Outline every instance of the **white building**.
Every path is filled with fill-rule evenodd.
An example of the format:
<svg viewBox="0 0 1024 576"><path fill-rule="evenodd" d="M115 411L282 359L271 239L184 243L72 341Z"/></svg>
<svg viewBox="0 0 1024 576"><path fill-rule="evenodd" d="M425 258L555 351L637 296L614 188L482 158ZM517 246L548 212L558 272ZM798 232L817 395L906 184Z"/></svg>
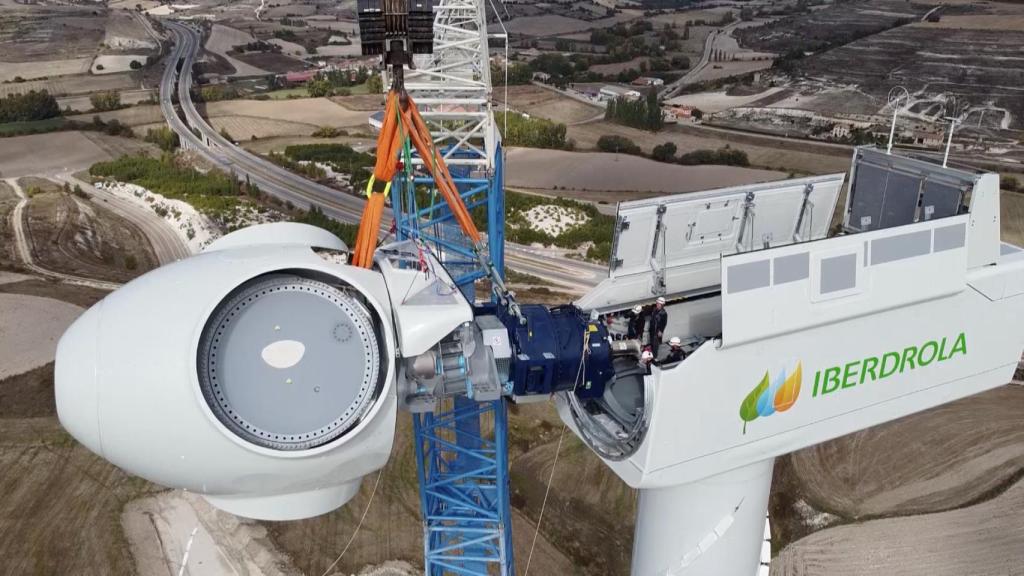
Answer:
<svg viewBox="0 0 1024 576"><path fill-rule="evenodd" d="M642 86L652 86L656 87L664 85L664 80L660 78L652 77L646 77L642 76L635 79L632 83L633 85Z"/></svg>
<svg viewBox="0 0 1024 576"><path fill-rule="evenodd" d="M600 88L598 95L599 99L606 101L622 97L628 100L634 100L638 99L642 96L641 93L635 90L613 85L607 85Z"/></svg>

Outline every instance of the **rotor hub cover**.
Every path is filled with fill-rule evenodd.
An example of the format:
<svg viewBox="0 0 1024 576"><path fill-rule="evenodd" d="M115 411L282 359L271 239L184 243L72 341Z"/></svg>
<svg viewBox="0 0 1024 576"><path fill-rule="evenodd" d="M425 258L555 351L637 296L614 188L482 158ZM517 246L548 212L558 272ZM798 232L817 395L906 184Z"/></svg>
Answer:
<svg viewBox="0 0 1024 576"><path fill-rule="evenodd" d="M217 307L203 331L198 350L199 381L204 398L218 420L239 437L255 445L278 450L290 451L310 449L333 441L355 425L377 399L381 386L381 347L371 314L359 298L330 284L291 274L273 274L253 279L239 287Z"/></svg>

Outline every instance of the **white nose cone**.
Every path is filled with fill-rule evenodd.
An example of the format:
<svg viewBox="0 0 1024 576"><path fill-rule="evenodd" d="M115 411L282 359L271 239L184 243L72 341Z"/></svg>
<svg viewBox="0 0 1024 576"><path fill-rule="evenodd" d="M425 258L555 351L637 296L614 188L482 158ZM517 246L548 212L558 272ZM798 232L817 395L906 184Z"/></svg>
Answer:
<svg viewBox="0 0 1024 576"><path fill-rule="evenodd" d="M89 309L70 326L58 343L55 366L55 398L58 417L63 427L77 440L94 452L102 456L103 451L100 437L98 415L98 353L99 325L103 304L101 303Z"/></svg>
<svg viewBox="0 0 1024 576"><path fill-rule="evenodd" d="M298 364L305 353L305 344L294 340L279 340L264 347L261 353L261 357L266 364L277 369L283 369L290 368Z"/></svg>

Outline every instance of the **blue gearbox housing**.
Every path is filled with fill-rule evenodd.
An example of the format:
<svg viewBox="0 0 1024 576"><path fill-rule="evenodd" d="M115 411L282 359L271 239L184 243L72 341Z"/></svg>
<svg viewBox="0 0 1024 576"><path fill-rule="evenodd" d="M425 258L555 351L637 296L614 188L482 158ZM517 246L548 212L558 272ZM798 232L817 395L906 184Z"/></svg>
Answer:
<svg viewBox="0 0 1024 576"><path fill-rule="evenodd" d="M601 397L606 384L614 375L607 330L603 324L589 321L580 309L570 304L549 308L542 305L525 305L520 308L524 323L501 306L485 305L477 308L477 314L494 314L508 331L512 352L509 369L509 378L513 394L519 396L550 394L554 392L574 390L580 398Z"/></svg>

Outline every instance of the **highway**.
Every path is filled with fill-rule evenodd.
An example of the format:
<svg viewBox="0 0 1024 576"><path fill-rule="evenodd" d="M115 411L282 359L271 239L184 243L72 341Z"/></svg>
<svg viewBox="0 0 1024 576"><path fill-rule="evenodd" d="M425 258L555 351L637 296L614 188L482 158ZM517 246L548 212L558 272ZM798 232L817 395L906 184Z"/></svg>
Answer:
<svg viewBox="0 0 1024 576"><path fill-rule="evenodd" d="M306 179L244 150L221 136L199 113L191 99L192 66L200 47L200 34L190 26L165 19L164 24L174 37L174 47L167 62L160 89L161 108L170 128L178 134L183 147L197 151L213 164L242 178L247 177L265 192L303 208L314 204L322 208L326 215L343 222L358 223L363 211L364 199ZM562 258L550 251L506 243L506 264L516 270L554 282L578 292L601 281L607 272L604 266ZM176 88L184 122L174 110L172 98ZM390 212L385 212L382 229L390 229L392 220ZM175 71L180 60L182 64L180 75ZM195 127L200 136L196 135L190 127Z"/></svg>
<svg viewBox="0 0 1024 576"><path fill-rule="evenodd" d="M684 85L691 83L702 70L709 64L713 50L714 42L719 34L729 35L732 29L739 25L741 21L737 20L723 28L712 30L705 39L704 50L700 61L681 77L667 86L662 95L662 99L666 100L677 95Z"/></svg>

